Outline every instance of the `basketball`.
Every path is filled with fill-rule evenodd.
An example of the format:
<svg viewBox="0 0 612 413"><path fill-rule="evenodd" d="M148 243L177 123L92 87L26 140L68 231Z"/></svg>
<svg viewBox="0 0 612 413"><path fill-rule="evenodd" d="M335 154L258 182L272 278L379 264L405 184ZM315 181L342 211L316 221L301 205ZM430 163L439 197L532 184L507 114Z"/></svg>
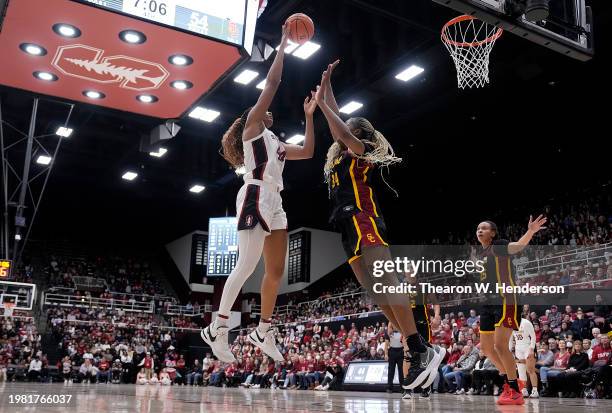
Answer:
<svg viewBox="0 0 612 413"><path fill-rule="evenodd" d="M302 13L297 13L290 16L286 21L290 31L290 35L289 40L294 43L303 44L310 40L314 35L314 24L311 18L306 15Z"/></svg>

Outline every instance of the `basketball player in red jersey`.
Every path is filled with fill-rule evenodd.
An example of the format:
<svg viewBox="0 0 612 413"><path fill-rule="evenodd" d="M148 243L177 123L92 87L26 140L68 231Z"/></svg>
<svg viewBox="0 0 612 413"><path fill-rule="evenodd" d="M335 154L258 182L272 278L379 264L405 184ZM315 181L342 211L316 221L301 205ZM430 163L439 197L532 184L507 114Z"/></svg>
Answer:
<svg viewBox="0 0 612 413"><path fill-rule="evenodd" d="M270 327L278 290L283 275L288 241L286 215L282 206L281 192L283 188L283 173L285 161L312 158L314 151L314 138L313 115L317 105L312 91L312 97L307 97L304 102L305 122L305 140L303 146L293 145L281 142L269 129L273 123L273 115L268 111L281 81L284 56L290 30L284 25L280 48L268 73L265 86L256 104L235 121L223 137L222 142L224 158L235 168L245 166L244 184L237 195L236 206L238 217L238 233L239 255L236 265L225 283L217 316L213 323L201 330L201 337L211 348L217 358L224 362L235 363L235 358L230 350L228 342L228 320L232 306L245 282L254 271L262 255L264 256L265 272L261 287L261 317L258 327L249 334L248 340L276 361L282 361L283 357L276 346L276 339Z"/></svg>
<svg viewBox="0 0 612 413"><path fill-rule="evenodd" d="M400 158L396 157L390 144L380 132L375 129L369 121L363 118L351 118L345 124L339 116L340 113L331 86L331 75L339 61L336 61L323 73L321 83L316 95L317 102L328 123L334 142L328 152L325 168L325 174L329 187L332 210L330 221L341 231L343 244L350 265L356 277L361 284L373 297L391 323L399 328L406 341L411 352L411 366L410 373L404 380L403 387L410 390L427 381L430 374L435 374L440 363L445 355L445 349L438 346L431 347L418 333L410 302L396 294L375 294L373 288L374 262L392 260L386 237L386 227L380 207L376 199L376 189L372 182L372 173L379 167L401 162ZM397 285L400 279L395 272L387 273L375 280L385 285Z"/></svg>
<svg viewBox="0 0 612 413"><path fill-rule="evenodd" d="M496 403L502 405L521 405L525 403L518 384L516 366L513 355L509 349L508 343L513 331L519 329L519 304L516 294L506 293L497 297L488 305L484 306L480 318L480 329L481 349L499 371L505 382L502 393ZM530 242L533 236L544 227L547 219L541 215L534 220L530 217L527 231L518 241L514 242L498 238L498 229L496 224L491 221L483 221L478 226L476 236L482 248L477 259L484 260L485 270L481 275L481 282L494 286L501 284L512 286L516 284L511 257L524 249Z"/></svg>

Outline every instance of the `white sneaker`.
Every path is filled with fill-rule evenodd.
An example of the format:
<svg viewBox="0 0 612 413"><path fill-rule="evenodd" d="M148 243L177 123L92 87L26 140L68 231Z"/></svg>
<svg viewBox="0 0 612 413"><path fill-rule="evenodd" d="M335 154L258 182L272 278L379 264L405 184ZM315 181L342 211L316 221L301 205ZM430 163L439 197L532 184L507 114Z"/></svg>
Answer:
<svg viewBox="0 0 612 413"><path fill-rule="evenodd" d="M524 398L528 398L529 397L529 393L527 389L528 388L523 388L521 391L522 395Z"/></svg>
<svg viewBox="0 0 612 413"><path fill-rule="evenodd" d="M329 384L325 384L327 385L322 386L321 390L323 391L327 391L329 388Z"/></svg>
<svg viewBox="0 0 612 413"><path fill-rule="evenodd" d="M465 394L465 390L462 388L460 389L459 389L454 393L457 395L461 395Z"/></svg>
<svg viewBox="0 0 612 413"><path fill-rule="evenodd" d="M472 395L474 394L474 390L475 389L471 388L465 393L468 395Z"/></svg>
<svg viewBox="0 0 612 413"><path fill-rule="evenodd" d="M426 367L429 371L427 377L421 384L421 388L428 388L434 381L438 374L438 366L440 365L446 354L446 349L440 346L434 345L433 349L438 360L431 360L431 364ZM410 387L412 388L416 387L413 382L414 387Z"/></svg>
<svg viewBox="0 0 612 413"><path fill-rule="evenodd" d="M323 389L322 388L323 386L321 385L319 385L314 388L315 391L319 391Z"/></svg>
<svg viewBox="0 0 612 413"><path fill-rule="evenodd" d="M532 392L530 396L528 397L536 399L539 398L539 393L537 389L537 388L534 387L532 390Z"/></svg>
<svg viewBox="0 0 612 413"><path fill-rule="evenodd" d="M264 335L264 337L261 337L260 333L256 327L248 336L248 341L258 347L266 354L272 358L276 361L284 361L284 358L276 346L276 338L272 329L269 329Z"/></svg>
<svg viewBox="0 0 612 413"><path fill-rule="evenodd" d="M256 384L251 387L254 389L259 389L260 387L260 385L258 384Z"/></svg>
<svg viewBox="0 0 612 413"><path fill-rule="evenodd" d="M412 398L412 392L407 390L404 390L403 392L402 399L407 400Z"/></svg>
<svg viewBox="0 0 612 413"><path fill-rule="evenodd" d="M211 348L214 354L221 362L232 363L236 361L235 357L230 350L228 342L228 326L222 326L216 327L214 321L212 324L202 329L200 333L201 337Z"/></svg>

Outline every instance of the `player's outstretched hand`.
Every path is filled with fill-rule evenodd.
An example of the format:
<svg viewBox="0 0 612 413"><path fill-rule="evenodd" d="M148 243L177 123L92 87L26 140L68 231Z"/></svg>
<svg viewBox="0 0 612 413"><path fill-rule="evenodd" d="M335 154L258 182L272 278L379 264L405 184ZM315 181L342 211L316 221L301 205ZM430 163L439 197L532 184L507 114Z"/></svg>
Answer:
<svg viewBox="0 0 612 413"><path fill-rule="evenodd" d="M304 104L304 111L307 116L312 116L317 108L316 91L311 91L311 96L307 96L305 99Z"/></svg>
<svg viewBox="0 0 612 413"><path fill-rule="evenodd" d="M534 221L533 218L530 214L530 217L528 225L528 230L534 234L538 232L538 231L542 229L546 229L547 228L543 225L547 222L547 218L540 214Z"/></svg>
<svg viewBox="0 0 612 413"><path fill-rule="evenodd" d="M330 80L334 70L340 62L340 60L338 59L332 63L328 65L327 71L329 74L328 80Z"/></svg>

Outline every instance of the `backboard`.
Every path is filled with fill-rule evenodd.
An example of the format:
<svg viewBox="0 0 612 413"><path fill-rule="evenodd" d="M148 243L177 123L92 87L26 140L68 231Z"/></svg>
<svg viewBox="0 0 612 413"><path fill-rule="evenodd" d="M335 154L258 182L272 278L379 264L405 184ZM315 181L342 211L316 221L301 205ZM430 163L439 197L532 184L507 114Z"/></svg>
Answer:
<svg viewBox="0 0 612 413"><path fill-rule="evenodd" d="M591 8L587 6L586 0L432 0L435 2L465 14L470 15L518 36L575 59L586 61L591 59L593 55L593 40L592 13ZM548 16L545 20L531 21L526 16L542 16L542 10L548 8Z"/></svg>
<svg viewBox="0 0 612 413"><path fill-rule="evenodd" d="M4 303L12 304L12 309L19 310L29 311L33 309L36 297L36 284L27 283L4 281L0 281L0 303L4 308Z"/></svg>

